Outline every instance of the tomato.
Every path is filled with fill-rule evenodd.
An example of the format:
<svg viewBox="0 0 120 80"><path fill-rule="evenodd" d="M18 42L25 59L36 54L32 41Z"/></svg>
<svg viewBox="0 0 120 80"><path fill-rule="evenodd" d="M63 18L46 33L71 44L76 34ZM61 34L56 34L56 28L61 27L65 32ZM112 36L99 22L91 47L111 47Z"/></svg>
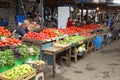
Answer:
<svg viewBox="0 0 120 80"><path fill-rule="evenodd" d="M0 35L8 37L9 35L10 37L10 31L9 30L4 28L5 27L0 26Z"/></svg>

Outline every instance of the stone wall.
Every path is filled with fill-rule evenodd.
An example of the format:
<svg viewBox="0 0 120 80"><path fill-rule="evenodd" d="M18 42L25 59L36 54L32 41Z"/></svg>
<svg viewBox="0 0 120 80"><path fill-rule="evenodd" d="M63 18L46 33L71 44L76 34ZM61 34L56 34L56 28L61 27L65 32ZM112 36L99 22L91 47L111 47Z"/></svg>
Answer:
<svg viewBox="0 0 120 80"><path fill-rule="evenodd" d="M0 8L0 18L2 18L6 20L8 20L11 15L15 15L16 13L16 0L1 0L3 1L10 2L10 7L8 8Z"/></svg>
<svg viewBox="0 0 120 80"><path fill-rule="evenodd" d="M1 1L9 2L10 4L10 6L6 8L0 7L0 20L2 18L6 21L8 21L11 16L15 16L17 13L19 15L24 14L23 9L21 7L21 1L19 0L0 0ZM24 5L25 11L26 13L32 11L32 9L33 3L27 0L22 0ZM39 11L38 9L37 11L41 12L38 4ZM17 1L19 1L18 3L17 5Z"/></svg>
<svg viewBox="0 0 120 80"><path fill-rule="evenodd" d="M8 8L1 8L0 6L0 18L4 18L6 21L7 19L8 21L9 17L14 16L17 14L17 5L18 7L18 14L24 14L23 11L24 10L20 7L21 3L19 2L18 6L16 1L18 0L1 0L3 1L10 2L10 7ZM31 11L32 3L27 1L28 0L23 0L24 5L25 9L26 12Z"/></svg>

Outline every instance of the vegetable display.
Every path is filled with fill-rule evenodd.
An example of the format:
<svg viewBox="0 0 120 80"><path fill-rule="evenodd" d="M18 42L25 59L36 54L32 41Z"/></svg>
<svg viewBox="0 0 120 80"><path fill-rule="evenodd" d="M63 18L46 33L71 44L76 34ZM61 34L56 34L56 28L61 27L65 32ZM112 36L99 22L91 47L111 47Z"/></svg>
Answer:
<svg viewBox="0 0 120 80"><path fill-rule="evenodd" d="M42 31L38 33L34 32L29 32L25 35L24 36L23 38L27 38L35 40L44 40L53 38L63 35L63 34L56 29L54 28L48 28L46 29L45 29Z"/></svg>
<svg viewBox="0 0 120 80"><path fill-rule="evenodd" d="M14 51L14 55L16 59L17 58L27 57L31 55L33 55L37 56L39 54L39 50L36 46L32 45L33 46L28 46L24 44L20 44L22 45L13 46L10 48Z"/></svg>
<svg viewBox="0 0 120 80"><path fill-rule="evenodd" d="M6 50L4 51L0 51L0 66L3 67L6 65L10 65L10 66L14 64L15 60L14 55L12 54L14 54L12 50Z"/></svg>
<svg viewBox="0 0 120 80"><path fill-rule="evenodd" d="M75 26L71 26L71 27L65 29L59 28L60 29L52 28L48 28L44 29L40 32L39 33L33 32L29 32L25 35L24 36L23 38L31 39L36 40L40 40L41 41L45 40L49 39L47 40L54 38L65 35L68 34L66 35L70 35L79 34L77 33L82 34L85 36L91 36L90 32L95 29L101 28L100 27L100 25L96 24L90 24L88 25L84 25L80 27Z"/></svg>
<svg viewBox="0 0 120 80"><path fill-rule="evenodd" d="M7 37L11 35L10 31L7 29L6 29L2 26L0 26L0 36L6 36Z"/></svg>
<svg viewBox="0 0 120 80"><path fill-rule="evenodd" d="M4 46L13 45L17 45L22 43L22 41L18 39L11 37L13 38L6 38L0 41L0 46Z"/></svg>
<svg viewBox="0 0 120 80"><path fill-rule="evenodd" d="M15 59L23 58L28 57L31 55L32 56L37 56L39 53L39 49L35 46L33 45L28 47L27 45L23 44L16 46L11 46L10 49L4 50L5 51L0 51L0 67L3 67L7 65L11 66L14 65L15 61Z"/></svg>

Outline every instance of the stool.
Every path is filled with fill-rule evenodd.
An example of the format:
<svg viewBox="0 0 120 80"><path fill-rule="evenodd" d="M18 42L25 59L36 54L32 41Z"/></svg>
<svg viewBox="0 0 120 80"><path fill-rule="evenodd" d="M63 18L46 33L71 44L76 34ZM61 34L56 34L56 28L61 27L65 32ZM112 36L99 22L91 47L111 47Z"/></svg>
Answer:
<svg viewBox="0 0 120 80"><path fill-rule="evenodd" d="M44 80L44 74L45 73L41 72L39 73L35 76L35 80L39 80L40 77L42 77L42 80Z"/></svg>

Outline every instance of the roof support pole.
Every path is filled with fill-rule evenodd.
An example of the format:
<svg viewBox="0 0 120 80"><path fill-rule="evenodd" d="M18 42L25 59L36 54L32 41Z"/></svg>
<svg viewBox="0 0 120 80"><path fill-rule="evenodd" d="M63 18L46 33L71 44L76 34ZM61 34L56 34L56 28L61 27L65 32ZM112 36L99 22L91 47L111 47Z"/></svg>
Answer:
<svg viewBox="0 0 120 80"><path fill-rule="evenodd" d="M44 25L44 19L43 21L44 17L44 9L43 4L43 0L40 0L41 8L42 17L41 26L43 29Z"/></svg>
<svg viewBox="0 0 120 80"><path fill-rule="evenodd" d="M23 2L24 1L20 0L22 7L24 14L26 17L26 12L24 7Z"/></svg>
<svg viewBox="0 0 120 80"><path fill-rule="evenodd" d="M83 19L84 21L83 15L84 3L82 1L81 6L81 24L83 24Z"/></svg>

